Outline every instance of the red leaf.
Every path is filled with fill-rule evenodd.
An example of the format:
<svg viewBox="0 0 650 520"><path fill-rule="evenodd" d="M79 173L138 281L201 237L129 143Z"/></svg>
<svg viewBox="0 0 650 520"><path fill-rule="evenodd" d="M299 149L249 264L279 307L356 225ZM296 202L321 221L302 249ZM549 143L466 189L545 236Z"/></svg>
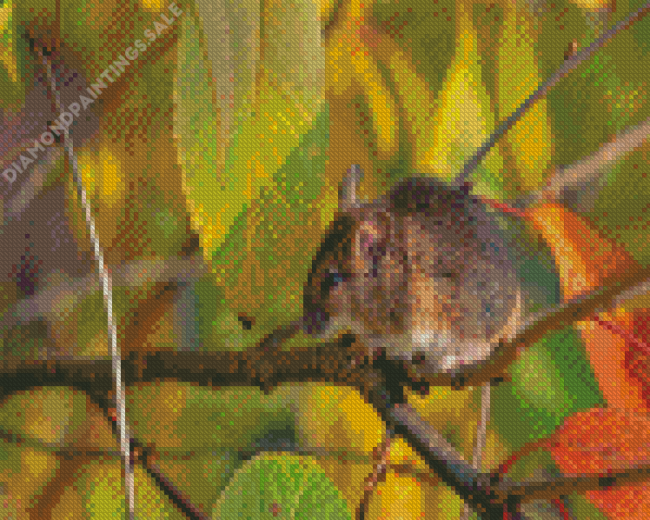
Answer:
<svg viewBox="0 0 650 520"><path fill-rule="evenodd" d="M521 451L514 454L506 464L502 465L502 473L507 473L513 461L520 459L535 448L545 446L549 449L555 463L563 474L578 475L606 476L614 472L619 472L650 461L650 414L605 408L595 408L585 411L579 412L567 418L563 424L551 437L526 446ZM650 517L650 482L641 482L636 484L620 485L597 491L590 491L585 494L586 498L611 519L642 520Z"/></svg>
<svg viewBox="0 0 650 520"><path fill-rule="evenodd" d="M616 335L625 343L624 355L620 360L621 364L627 372L627 376L630 381L640 393L640 397L649 411L650 409L650 309L635 309L634 311L623 313L609 320L604 316L592 318L600 328ZM623 408L631 408L630 398Z"/></svg>
<svg viewBox="0 0 650 520"><path fill-rule="evenodd" d="M575 474L579 473L604 475L612 471L621 471L640 461L650 460L650 414L603 408L595 408L585 411L579 412L567 418L564 423L550 439L550 450L557 465L564 473Z"/></svg>

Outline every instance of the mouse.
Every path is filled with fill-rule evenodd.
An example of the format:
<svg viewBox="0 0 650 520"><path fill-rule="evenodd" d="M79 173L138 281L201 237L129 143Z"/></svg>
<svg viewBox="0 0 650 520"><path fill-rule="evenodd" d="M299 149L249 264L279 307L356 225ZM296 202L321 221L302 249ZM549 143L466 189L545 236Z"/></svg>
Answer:
<svg viewBox="0 0 650 520"><path fill-rule="evenodd" d="M351 331L371 357L386 355L387 359L399 360L417 366L419 374L443 374L462 375L463 367L489 358L500 337L515 327L522 314L522 287L514 261L509 257L506 238L494 215L467 185L451 185L431 177L418 176L406 178L395 185L381 198L370 202L359 200L355 194L364 174L356 164L349 169L340 187L338 209L314 257L303 295L304 331L318 338L332 339L343 330Z"/></svg>

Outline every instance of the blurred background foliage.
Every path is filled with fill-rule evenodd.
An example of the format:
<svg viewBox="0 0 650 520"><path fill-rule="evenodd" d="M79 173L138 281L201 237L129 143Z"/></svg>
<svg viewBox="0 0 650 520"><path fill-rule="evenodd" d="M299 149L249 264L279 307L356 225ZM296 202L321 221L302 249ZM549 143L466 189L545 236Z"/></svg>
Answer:
<svg viewBox="0 0 650 520"><path fill-rule="evenodd" d="M145 275L137 286L115 286L114 305L123 356L136 349L216 350L249 348L278 326L300 316L302 291L312 258L337 207L337 189L347 168L357 162L365 173L359 195L376 199L402 178L418 174L449 180L502 121L562 64L573 40L581 49L640 5L642 1L602 1L292 0L177 1L182 12L89 110L98 120L98 130L74 146L108 264L117 267L136 261L158 261L180 255L194 234L208 271L165 298L165 285ZM165 382L128 388L128 423L144 445L155 448L157 466L199 509L218 519L246 510L251 518L328 518L350 518L363 495L363 480L372 470L372 452L385 439L384 426L373 409L352 389L312 384L281 386L267 397L255 389L210 389L182 383ZM650 22L641 22L626 30L554 88L486 157L472 177L478 193L500 200L514 200L541 186L554 167L575 163L649 116ZM0 410L1 431L30 440L19 444L5 435L0 443L3 518L101 518L125 506L118 456L64 458L57 448L118 449L109 422L84 395L66 388L44 388L8 396ZM5 123L20 124L30 88L44 88L24 34L31 31L61 50L61 60L91 83L163 14L172 19L166 0L87 1L5 0L0 9L0 80ZM582 276L583 289L601 282L606 272L588 246L596 239L615 251L625 250L627 267L650 262L647 234L650 182L647 175L648 143L610 167L606 184L591 212L571 228L555 212L537 213L537 226L546 226L548 245L541 245L534 225L515 226L522 276L530 287L531 308L545 307L578 292L568 272ZM552 432L576 411L606 404L606 391L585 347L594 337L574 327L548 336L530 349L510 368L514 379L494 390L484 469L494 469L515 450ZM107 357L108 347L101 292L72 292L49 302L47 327L20 324L3 338L3 356ZM390 471L370 502L370 518L459 518L463 502L431 473L410 447L399 440L392 448L391 462L413 465L413 475ZM478 391L438 388L428 396L409 395L410 403L467 456L471 457L479 408ZM36 206L47 189L64 186L66 219L79 254L91 251L86 226L67 163L57 160L31 204ZM139 518L183 518L139 465L136 472ZM37 290L74 284L73 274L57 271L42 275ZM5 312L25 296L13 282L3 282L0 309ZM597 506L578 496L571 498L580 518L597 518ZM281 452L286 448L314 450L313 456ZM314 341L299 334L285 348ZM527 472L550 462L531 460ZM579 225L598 231L586 238Z"/></svg>

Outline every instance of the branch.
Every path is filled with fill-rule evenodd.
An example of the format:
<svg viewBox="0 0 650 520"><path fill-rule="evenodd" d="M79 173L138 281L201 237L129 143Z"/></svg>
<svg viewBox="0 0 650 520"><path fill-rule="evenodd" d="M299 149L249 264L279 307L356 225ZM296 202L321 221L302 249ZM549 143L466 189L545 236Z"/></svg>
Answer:
<svg viewBox="0 0 650 520"><path fill-rule="evenodd" d="M130 358L122 361L122 371L126 385L168 379L215 386L256 386L268 392L281 382L320 382L352 386L361 390L367 402L371 403L398 434L403 435L433 469L479 512L497 513L510 495L517 496L530 488L530 497L544 493L544 483L532 482L516 485L505 484L494 489L483 483L479 473L439 434L420 419L408 405L391 406L385 401L391 397L374 390L380 386L367 381L381 382L382 378L372 366L362 345L351 336L344 336L340 341L309 348L296 348L289 351L279 351L271 334L258 347L242 351L200 352L163 351L154 353L132 352ZM510 361L514 360L519 352L552 329L564 327L612 304L618 305L650 288L650 268L646 268L607 288L595 290L530 320L510 338L505 338L497 348L493 359L482 364L466 374L465 383L475 386L493 377L502 376ZM20 360L0 361L1 384L5 394L37 386L50 385L64 385L78 388L86 392L105 409L112 405L112 369L110 360ZM568 477L552 480L551 487L555 496L566 493L566 486L575 485L580 488L603 485L596 477ZM454 383L453 374L443 374L433 383ZM626 480L626 472L615 477ZM289 327L282 330L287 335Z"/></svg>
<svg viewBox="0 0 650 520"><path fill-rule="evenodd" d="M283 353L284 359L272 350L251 349L237 352L165 352L134 354L122 363L125 382L129 385L166 379L195 382L207 386L257 386L268 389L276 382L285 381L304 382L309 381L351 385L364 388L366 366L353 363L355 348L353 343L349 345L330 344L311 348L297 348ZM580 475L572 475L519 483L507 482L486 484L480 473L433 428L424 422L413 408L405 403L386 410L384 420L409 442L432 469L478 511L490 514L502 510L503 504L514 497L524 502L541 498L552 498L572 492L602 488L617 483L635 482L650 476L650 463L608 475L615 481ZM35 361L3 362L1 366L2 384L7 392L43 385L69 385L83 390L109 407L113 402L105 396L112 389L111 360L94 361L62 360L58 361Z"/></svg>
<svg viewBox="0 0 650 520"><path fill-rule="evenodd" d="M465 365L461 373L451 371L433 375L422 373L419 365L406 365L411 381L419 384L426 383L438 386L478 386L492 379L501 380L508 377L506 372L510 364L517 359L523 350L534 344L550 331L561 330L608 308L619 307L623 302L633 299L650 290L650 265L639 270L626 273L622 276L617 274L615 278L605 282L603 286L535 315L528 319L510 335L500 339L492 354L488 359Z"/></svg>
<svg viewBox="0 0 650 520"><path fill-rule="evenodd" d="M299 329L297 322L284 327L263 339L258 350L179 353L174 351L163 351L142 357L136 356L122 362L127 384L158 379L175 379L191 382L203 382L221 386L235 385L258 386L264 380L272 387L282 382L293 381L352 382L352 375L332 374L327 370L339 370L354 355L359 359L366 354L361 350L345 353L345 346L334 343L307 349L296 349L278 354L277 345ZM629 274L620 281L604 288L599 288L530 318L509 337L502 338L491 359L466 367L462 378L452 373L430 376L411 374L415 379L441 386L448 386L460 383L470 386L478 386L487 380L505 377L505 371L521 350L532 344L550 331L564 328L577 321L583 320L602 309L620 305L650 291L650 266ZM105 360L21 360L0 360L0 385L6 390L52 384L78 386L85 384L108 390L105 384ZM115 271L113 276L123 285L138 285L146 275L148 281L185 280L202 273L205 267L200 258L179 258L163 260L143 260ZM65 286L49 288L14 305L0 321L0 331L46 315L56 298L68 294L76 294L98 290L97 275L90 275ZM258 365L259 377L246 371L245 366Z"/></svg>
<svg viewBox="0 0 650 520"><path fill-rule="evenodd" d="M624 470L608 472L604 475L568 474L540 479L512 482L505 477L501 483L491 489L500 501L505 501L517 496L523 503L535 500L553 499L576 492L581 494L588 491L604 490L613 486L634 484L647 481L650 477L650 461L644 461Z"/></svg>
<svg viewBox="0 0 650 520"><path fill-rule="evenodd" d="M341 343L331 343L311 348L297 348L282 353L267 347L238 351L192 352L163 351L155 352L132 352L129 358L122 360L122 371L126 385L169 379L215 386L256 386L268 392L281 382L324 382L344 384L361 388L366 386L363 381L368 365L355 363L352 359L362 357L361 346L346 336ZM37 386L70 386L86 391L105 411L110 407L112 386L110 359L88 360L72 359L46 360L7 359L0 361L1 386L5 395Z"/></svg>

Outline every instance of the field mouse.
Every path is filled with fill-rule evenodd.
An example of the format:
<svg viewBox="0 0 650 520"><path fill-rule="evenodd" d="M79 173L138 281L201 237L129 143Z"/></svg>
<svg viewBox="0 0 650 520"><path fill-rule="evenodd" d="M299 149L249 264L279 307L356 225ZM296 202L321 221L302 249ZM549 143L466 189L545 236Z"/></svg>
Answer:
<svg viewBox="0 0 650 520"><path fill-rule="evenodd" d="M340 187L338 210L313 261L304 293L305 331L321 338L335 337L342 329L349 329L362 343L372 356L384 351L388 359L398 359L415 365L421 374L462 373L463 365L488 358L494 347L494 342L521 317L522 291L515 267L507 254L504 238L494 217L466 187L451 186L431 178L409 178L397 184L383 197L373 202L358 202L355 191L363 175L359 166L352 166Z"/></svg>

